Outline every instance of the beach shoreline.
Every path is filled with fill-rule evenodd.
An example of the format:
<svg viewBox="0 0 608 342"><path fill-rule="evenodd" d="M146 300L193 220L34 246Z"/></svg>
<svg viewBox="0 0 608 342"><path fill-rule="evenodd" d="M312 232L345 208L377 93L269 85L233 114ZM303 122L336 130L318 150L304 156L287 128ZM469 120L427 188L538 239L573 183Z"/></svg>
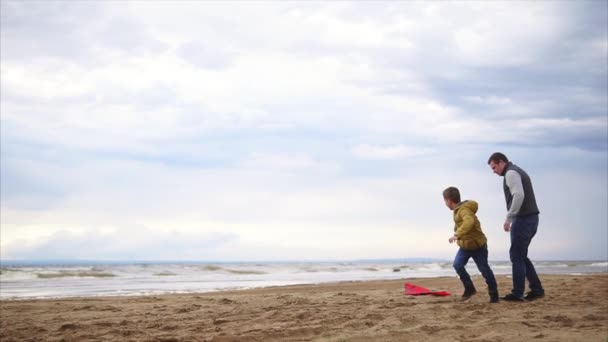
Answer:
<svg viewBox="0 0 608 342"><path fill-rule="evenodd" d="M555 341L606 341L608 337L608 274L585 274L581 275L541 275L547 295L537 301L521 303L503 302L489 305L483 278L475 275L474 280L478 293L466 302L460 301L462 286L456 277L412 278L264 287L244 290L165 295L4 300L0 300L0 340L5 341L119 341L404 341L499 341L522 340ZM451 297L406 296L403 285L407 282L437 290L451 291ZM511 288L511 279L505 275L497 277L501 296Z"/></svg>

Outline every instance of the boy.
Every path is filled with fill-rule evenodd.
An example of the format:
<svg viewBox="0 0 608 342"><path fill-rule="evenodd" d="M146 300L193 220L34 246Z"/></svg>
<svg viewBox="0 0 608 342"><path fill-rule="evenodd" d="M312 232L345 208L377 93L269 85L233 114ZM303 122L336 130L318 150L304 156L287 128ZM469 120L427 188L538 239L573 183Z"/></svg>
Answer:
<svg viewBox="0 0 608 342"><path fill-rule="evenodd" d="M485 280L488 287L490 299L490 303L497 303L499 299L497 285L494 274L488 263L488 258L487 239L481 229L481 226L476 214L478 207L477 202L470 200L461 202L459 189L453 187L449 187L443 191L443 196L446 206L453 211L453 216L455 224L454 235L448 239L450 243L457 242L459 249L455 257L453 265L463 284L465 289L461 300L466 300L476 293L476 290L470 276L465 268L468 260L472 257Z"/></svg>

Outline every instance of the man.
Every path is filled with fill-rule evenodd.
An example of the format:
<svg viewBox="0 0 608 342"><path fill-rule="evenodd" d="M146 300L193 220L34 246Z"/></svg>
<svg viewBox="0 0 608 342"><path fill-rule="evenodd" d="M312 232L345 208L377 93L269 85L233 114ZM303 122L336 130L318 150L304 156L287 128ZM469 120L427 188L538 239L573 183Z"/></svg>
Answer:
<svg viewBox="0 0 608 342"><path fill-rule="evenodd" d="M533 265L528 256L528 248L537 231L539 220L539 212L530 178L525 171L509 161L503 153L497 152L490 156L488 163L493 172L504 177L503 184L504 191L508 213L503 227L506 232L510 232L511 243L510 252L510 259L512 263L512 275L513 287L512 292L502 299L508 301L515 301L534 300L544 296L544 289ZM530 289L524 298L525 282L527 277Z"/></svg>

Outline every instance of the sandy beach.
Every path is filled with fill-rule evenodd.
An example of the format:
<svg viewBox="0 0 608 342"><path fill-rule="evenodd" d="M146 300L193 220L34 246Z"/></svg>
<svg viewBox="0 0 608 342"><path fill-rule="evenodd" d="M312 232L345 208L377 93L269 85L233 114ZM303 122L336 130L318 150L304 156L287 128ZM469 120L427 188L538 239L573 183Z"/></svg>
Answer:
<svg viewBox="0 0 608 342"><path fill-rule="evenodd" d="M587 275L542 275L547 296L534 302L489 304L483 278L473 277L479 293L465 303L460 300L461 284L456 277L393 280L276 287L250 290L180 295L81 298L5 301L0 302L1 310L0 340L4 342L15 341L495 341L608 341L608 274ZM452 291L451 297L406 296L403 289L405 281L436 290ZM499 287L504 295L511 287L510 277L498 276Z"/></svg>

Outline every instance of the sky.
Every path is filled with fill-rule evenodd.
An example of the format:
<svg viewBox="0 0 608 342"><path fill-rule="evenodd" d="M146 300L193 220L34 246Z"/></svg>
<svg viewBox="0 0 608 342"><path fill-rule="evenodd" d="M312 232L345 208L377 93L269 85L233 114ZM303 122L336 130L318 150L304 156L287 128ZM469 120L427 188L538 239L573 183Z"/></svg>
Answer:
<svg viewBox="0 0 608 342"><path fill-rule="evenodd" d="M442 190L449 186L459 187L463 198L479 202L478 216L488 240L490 260L509 260L510 239L502 228L506 210L501 177L492 173L486 161L493 152L502 152L531 176L541 214L538 232L530 247L531 260L608 260L608 3L604 1L461 1L448 2L386 1L295 1L172 1L0 1L0 34L0 259L5 260L37 259L254 261L259 260L349 260L391 258L453 258L458 248L447 242L453 231L452 213L443 203Z"/></svg>

